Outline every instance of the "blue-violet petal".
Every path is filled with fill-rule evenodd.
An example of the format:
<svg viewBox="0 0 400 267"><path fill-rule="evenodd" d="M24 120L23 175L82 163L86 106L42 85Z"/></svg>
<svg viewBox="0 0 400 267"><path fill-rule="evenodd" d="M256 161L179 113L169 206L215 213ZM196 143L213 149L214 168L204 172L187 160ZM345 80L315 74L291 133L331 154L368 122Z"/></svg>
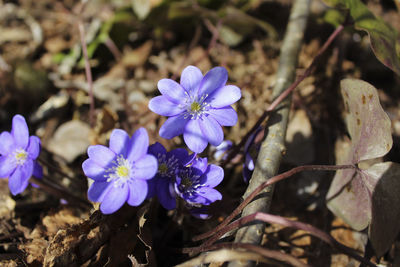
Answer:
<svg viewBox="0 0 400 267"><path fill-rule="evenodd" d="M231 107L230 106L226 107L217 109L211 109L208 111L209 115L215 119L221 126L233 126L237 123L238 117L236 111Z"/></svg>
<svg viewBox="0 0 400 267"><path fill-rule="evenodd" d="M210 144L214 146L217 146L222 143L224 135L223 136L223 131L221 126L212 116L208 116L198 120L199 121L199 125L201 129L203 134L207 139Z"/></svg>
<svg viewBox="0 0 400 267"><path fill-rule="evenodd" d="M113 213L122 207L123 205L126 201L128 196L129 190L127 184L126 184L121 187L114 187L114 185L110 185L112 186L104 197L100 205L100 210L101 210L103 214L109 214Z"/></svg>
<svg viewBox="0 0 400 267"><path fill-rule="evenodd" d="M194 95L198 93L199 86L203 78L202 72L197 67L193 66L187 66L182 72L180 80L180 83L183 87L190 95Z"/></svg>
<svg viewBox="0 0 400 267"><path fill-rule="evenodd" d="M149 155L147 154L134 163L134 168L133 177L136 179L150 179L154 177L154 176L157 172L158 168L158 164L157 160L153 155Z"/></svg>
<svg viewBox="0 0 400 267"><path fill-rule="evenodd" d="M129 205L134 206L139 206L145 199L148 192L148 187L147 182L143 180L135 179L128 183L129 189L129 195L127 201Z"/></svg>
<svg viewBox="0 0 400 267"><path fill-rule="evenodd" d="M151 99L148 105L150 110L160 115L165 116L174 116L179 114L183 112L184 111L184 107L183 106L176 103L171 102L168 98L163 95L159 96L157 96Z"/></svg>
<svg viewBox="0 0 400 267"><path fill-rule="evenodd" d="M145 128L141 127L141 128L137 129L132 136L130 143L130 145L127 152L127 158L131 161L133 162L139 159L143 156L147 154L147 152L149 144L149 140L147 132Z"/></svg>
<svg viewBox="0 0 400 267"><path fill-rule="evenodd" d="M208 141L202 132L199 124L199 120L189 120L189 121L186 126L183 134L184 140L189 149L197 153L201 153L207 147Z"/></svg>
<svg viewBox="0 0 400 267"><path fill-rule="evenodd" d="M183 134L185 128L187 123L189 120L188 118L184 118L184 114L180 114L182 115L179 115L168 118L162 126L159 131L159 135L163 138L168 139L170 139L176 136Z"/></svg>
<svg viewBox="0 0 400 267"><path fill-rule="evenodd" d="M14 138L15 143L22 149L26 149L27 146L29 141L29 131L25 120L23 116L19 115L15 115L13 118L12 123L12 128L11 133Z"/></svg>
<svg viewBox="0 0 400 267"><path fill-rule="evenodd" d="M225 86L226 82L227 82L228 76L227 70L223 67L215 67L210 70L204 77L200 85L199 95L211 95L215 90Z"/></svg>
<svg viewBox="0 0 400 267"><path fill-rule="evenodd" d="M231 105L236 102L241 98L241 91L237 86L233 85L227 85L225 86L220 88L216 90L210 95L208 96L207 100L213 108L220 108Z"/></svg>
<svg viewBox="0 0 400 267"><path fill-rule="evenodd" d="M111 134L110 137L109 145L110 149L111 150L117 155L121 155L126 156L126 150L128 146L130 141L130 137L129 136L124 130L120 129L114 129Z"/></svg>
<svg viewBox="0 0 400 267"><path fill-rule="evenodd" d="M157 86L162 95L165 96L168 100L172 102L176 105L182 102L182 98L183 100L187 95L187 93L183 87L179 84L173 80L171 79L162 79L158 82Z"/></svg>

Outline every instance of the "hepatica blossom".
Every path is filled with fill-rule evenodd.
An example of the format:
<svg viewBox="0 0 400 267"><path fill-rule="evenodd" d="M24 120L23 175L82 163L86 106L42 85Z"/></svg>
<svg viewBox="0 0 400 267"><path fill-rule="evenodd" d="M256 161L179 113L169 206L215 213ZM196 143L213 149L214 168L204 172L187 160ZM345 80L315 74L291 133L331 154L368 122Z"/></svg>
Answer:
<svg viewBox="0 0 400 267"><path fill-rule="evenodd" d="M175 175L178 170L186 165L192 160L194 155L190 156L186 150L182 148L175 149L169 152L158 142L149 147L148 152L156 157L158 161L158 170L154 178L148 181L149 187L149 191L148 197L152 197L156 194L162 206L166 209L170 210L176 208L176 194L174 190Z"/></svg>
<svg viewBox="0 0 400 267"><path fill-rule="evenodd" d="M203 205L209 205L214 202L222 199L222 195L214 188L216 186L223 180L224 172L222 168L213 164L207 164L207 158L199 158L192 162L191 166L179 169L177 172L174 187L177 194L191 206L200 207Z"/></svg>
<svg viewBox="0 0 400 267"><path fill-rule="evenodd" d="M151 179L156 174L158 166L157 160L154 156L147 153L149 143L148 134L144 128L139 128L133 135L131 139L124 130L116 129L112 131L110 138L109 147L98 145L90 146L88 149L89 158L83 162L82 166L84 174L95 181L88 190L88 199L94 202L101 202L100 209L104 214L110 214L116 211L126 202L132 206L137 206L141 204L146 197L148 190L147 180Z"/></svg>
<svg viewBox="0 0 400 267"><path fill-rule="evenodd" d="M36 136L29 136L29 130L24 117L20 115L14 115L12 122L12 128L11 132L3 131L0 136L0 178L9 178L9 187L12 194L16 195L25 190L29 182L29 178L33 175L40 178L42 174L41 166L36 161L36 160L40 152L40 139Z"/></svg>
<svg viewBox="0 0 400 267"><path fill-rule="evenodd" d="M223 140L223 131L221 126L232 126L236 124L237 120L237 112L230 106L241 98L241 94L240 90L237 86L231 85L226 85L228 74L226 69L222 67L215 67L203 76L201 71L197 67L189 66L183 70L179 84L171 79L161 79L158 83L158 88L162 95L154 98L149 102L149 108L154 112L163 116L169 117L160 129L159 133L161 137L169 139L182 134L186 145L193 151L200 154L206 147L208 143L214 146L218 146Z"/></svg>

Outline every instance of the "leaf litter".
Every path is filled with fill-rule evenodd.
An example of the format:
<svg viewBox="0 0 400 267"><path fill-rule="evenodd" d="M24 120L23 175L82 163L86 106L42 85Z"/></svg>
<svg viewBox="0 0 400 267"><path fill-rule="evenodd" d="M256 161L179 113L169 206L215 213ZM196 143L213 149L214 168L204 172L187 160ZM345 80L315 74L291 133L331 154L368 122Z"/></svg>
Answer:
<svg viewBox="0 0 400 267"><path fill-rule="evenodd" d="M263 112L271 101L271 89L274 83L279 51L279 41L273 40L252 26L251 31L235 32L244 35L229 46L227 41L219 41L209 48L210 34L205 26L201 29L201 39L191 47L190 43L194 38L194 32L174 31L169 23L161 24L152 14L142 10L141 18L159 27L150 35L145 24L138 22L134 14L128 12L131 22L119 22L109 31L111 39L120 29L130 40L114 40L121 52L122 59L117 61L103 43L97 47L90 61L93 69L97 125L90 137L78 136L88 142L106 144L112 128L121 127L131 133L141 126L148 128L151 142L160 141L168 148L182 144L180 139L157 140L157 132L163 121L146 110L148 100L156 94L156 83L159 79L179 74L186 65L194 64L204 71L216 65L225 65L229 71L231 82L237 84L242 90L243 99L235 107L239 115L239 124L226 132L227 138L237 143ZM209 221L202 221L165 211L153 203L143 208L145 212L126 206L118 213L107 218L97 212L79 209L69 204L59 204L59 200L39 192L35 187L17 198L9 197L2 201L1 254L11 256L6 264L24 263L49 266L123 264L130 267L129 255L142 266L168 266L184 262L188 258L174 250L190 244L190 237L210 229L236 206L246 186L242 181L240 165L229 169L229 178L221 187L225 200L213 207L214 217ZM63 109L50 109L49 116L38 117L35 128L52 141L63 126L75 121L88 122L89 99L82 69L77 65L81 58L76 46L79 42L73 19L78 5L70 2L53 5L52 1L45 1L50 5L23 2L13 9L30 10L31 15L43 30L43 41L35 55L27 57L36 69L46 70L52 86L43 91L46 99L62 91L69 96L70 102ZM343 64L333 50L330 55L330 66L318 66L318 71L298 87L301 96L293 103L292 114L305 114L311 125L305 127L315 139L306 143L312 152L306 156L310 163L333 162L334 141L346 134L340 116L340 100L335 93L339 88L334 66L352 66L343 69L344 74L352 76L362 75L364 70L358 57L345 57ZM334 235L339 241L360 251L364 248L365 236L350 229L347 224L330 214L322 204L330 178L317 181L317 188L300 201L296 195L297 185L278 184L271 212L314 225ZM269 225L265 230L264 247L284 251L310 264L322 266L328 262L334 266L349 264L351 259L336 253L301 231ZM381 255L387 249L388 240L393 237L378 232L389 211L385 208L398 202L388 205L384 197L397 182L394 178L398 175L394 164L376 163L363 173L371 178L385 172L384 179L376 185L371 206L372 217L369 221L369 234ZM29 102L25 92L14 94L15 84L2 73L1 78L8 89L0 93L2 127L6 127L5 119L15 112L32 113L38 109L38 104ZM63 156L56 161L76 173L72 179L64 179L63 185L85 194L86 181L79 168L85 152L82 145L79 151L69 152L62 150L57 153ZM87 23L97 18L104 22L121 10L121 6L93 1L82 15ZM14 58L26 58L27 51L36 51L36 44L25 51L27 39L18 41L10 39L2 45L2 56L11 67ZM306 40L299 65L299 73L309 64L324 39L313 36ZM388 88L381 86L390 97L383 103L384 109L391 109L393 114L398 114L398 106L389 98L397 95L390 90L399 84L393 80ZM280 33L285 27L267 19L254 8L266 8L269 4L254 4L250 13L272 24ZM23 33L30 28L23 24L30 19L26 16L16 24L10 23L10 28ZM46 144L46 160L53 163L56 153ZM60 178L49 166L44 170L51 180ZM288 140L293 146L292 150L307 151L302 142L294 143ZM61 142L67 148L74 136L67 133ZM284 171L298 161L289 158L282 167ZM313 25L309 30L328 30L323 26ZM392 224L387 233L398 232L397 226ZM283 11L289 8L286 3L276 5ZM293 133L305 133L299 121L300 130ZM352 51L349 46L338 52ZM152 1L153 9L157 10L158 4ZM214 253L215 259L225 254ZM372 81L384 85L388 81ZM399 159L398 155L391 155L392 160ZM315 209L306 209L312 203ZM127 244L122 250L120 243ZM390 116L393 121L399 116ZM7 21L16 19L8 16ZM148 220L143 224L144 215ZM384 259L393 259L390 255Z"/></svg>

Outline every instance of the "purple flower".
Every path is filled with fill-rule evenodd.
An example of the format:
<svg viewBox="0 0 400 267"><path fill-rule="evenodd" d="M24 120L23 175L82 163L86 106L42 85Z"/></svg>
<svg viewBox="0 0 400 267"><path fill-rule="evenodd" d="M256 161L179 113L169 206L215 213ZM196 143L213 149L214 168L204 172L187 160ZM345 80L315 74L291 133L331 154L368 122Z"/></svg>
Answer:
<svg viewBox="0 0 400 267"><path fill-rule="evenodd" d="M230 140L224 140L221 144L216 147L214 147L214 152L213 156L215 160L219 161L220 160L226 160L226 159L228 155L226 152L232 148L233 144Z"/></svg>
<svg viewBox="0 0 400 267"><path fill-rule="evenodd" d="M250 135L245 144L244 149L245 157L245 161L243 165L243 170L242 172L245 183L249 181L252 175L253 171L255 167L254 160L253 160L257 155L260 148L260 142L261 136L259 135L263 134L262 130L264 130L260 127L255 130L255 132Z"/></svg>
<svg viewBox="0 0 400 267"><path fill-rule="evenodd" d="M211 216L210 217L209 212L207 208L208 207L203 206L201 207L191 207L189 210L190 214L196 218L206 220L204 219L209 219Z"/></svg>
<svg viewBox="0 0 400 267"><path fill-rule="evenodd" d="M200 154L206 147L208 143L214 146L218 146L223 140L223 131L221 126L232 126L236 124L237 120L237 112L230 106L241 98L241 94L240 89L233 85L226 85L228 74L225 68L221 67L216 67L212 69L203 77L202 73L197 67L189 66L183 70L179 84L171 79L163 79L158 82L158 88L162 95L154 98L150 100L149 105L150 110L160 115L169 117L160 129L159 133L161 137L169 139L182 134L186 145L193 151Z"/></svg>
<svg viewBox="0 0 400 267"><path fill-rule="evenodd" d="M94 180L94 182L88 191L88 199L94 202L101 202L100 209L104 214L110 214L116 211L126 202L132 206L138 206L145 200L148 189L147 180L152 178L157 173L157 159L152 155L147 154L149 142L148 135L144 128L139 128L133 135L131 139L125 131L116 128L111 134L110 139L109 148L101 145L96 145L88 147L88 152L89 158L83 162L82 167L85 175Z"/></svg>
<svg viewBox="0 0 400 267"><path fill-rule="evenodd" d="M20 115L14 115L12 122L12 128L11 133L6 131L2 132L0 136L0 177L5 178L9 178L9 187L12 194L16 195L25 190L29 182L29 178L34 175L40 178L42 174L41 166L35 161L39 155L40 151L40 139L36 136L29 136L29 130L24 117Z"/></svg>
<svg viewBox="0 0 400 267"><path fill-rule="evenodd" d="M162 206L166 209L170 210L176 208L176 194L174 190L175 175L178 169L183 167L192 161L193 155L190 156L186 150L182 148L175 149L169 152L165 151L167 150L158 142L150 146L148 152L156 157L158 161L158 170L154 178L148 181L149 189L148 197L152 197L156 194Z"/></svg>
<svg viewBox="0 0 400 267"><path fill-rule="evenodd" d="M209 205L217 200L221 200L222 196L214 187L218 185L223 180L224 172L222 168L213 164L207 165L207 158L199 158L192 162L192 166L182 168L177 171L174 187L176 193L191 206L200 207L203 205Z"/></svg>

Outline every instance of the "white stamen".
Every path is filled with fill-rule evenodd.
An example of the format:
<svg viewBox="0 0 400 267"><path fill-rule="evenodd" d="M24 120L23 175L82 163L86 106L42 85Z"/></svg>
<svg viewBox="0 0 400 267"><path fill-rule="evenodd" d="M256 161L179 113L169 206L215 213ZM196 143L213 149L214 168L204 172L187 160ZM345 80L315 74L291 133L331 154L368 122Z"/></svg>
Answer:
<svg viewBox="0 0 400 267"><path fill-rule="evenodd" d="M199 99L198 95L192 96L185 92L185 93L187 97L185 101L185 103L180 105L181 109L186 107L186 112L184 115L184 119L188 118L196 120L196 119L200 118L205 114L206 114L210 106L210 104L204 101L208 98L208 94L204 94Z"/></svg>
<svg viewBox="0 0 400 267"><path fill-rule="evenodd" d="M15 150L14 153L15 160L17 165L23 165L25 162L28 156L28 155L27 151L23 150L25 149L19 148Z"/></svg>
<svg viewBox="0 0 400 267"><path fill-rule="evenodd" d="M157 156L158 162L158 172L161 176L171 178L175 176L175 171L178 163L178 159L176 159L174 155L173 155L168 158L167 159L166 154L162 154L160 152Z"/></svg>
<svg viewBox="0 0 400 267"><path fill-rule="evenodd" d="M192 196L198 188L204 186L204 185L199 183L199 182L201 175L196 175L192 174L192 169L193 168L189 167L180 171L181 182L178 188L181 193L186 193L190 196Z"/></svg>
<svg viewBox="0 0 400 267"><path fill-rule="evenodd" d="M106 170L105 178L107 178L107 182L111 182L114 181L114 187L122 187L125 183L130 182L130 178L132 177L133 173L133 166L131 162L130 162L121 155L120 154L115 162L115 159L112 163L114 166Z"/></svg>

